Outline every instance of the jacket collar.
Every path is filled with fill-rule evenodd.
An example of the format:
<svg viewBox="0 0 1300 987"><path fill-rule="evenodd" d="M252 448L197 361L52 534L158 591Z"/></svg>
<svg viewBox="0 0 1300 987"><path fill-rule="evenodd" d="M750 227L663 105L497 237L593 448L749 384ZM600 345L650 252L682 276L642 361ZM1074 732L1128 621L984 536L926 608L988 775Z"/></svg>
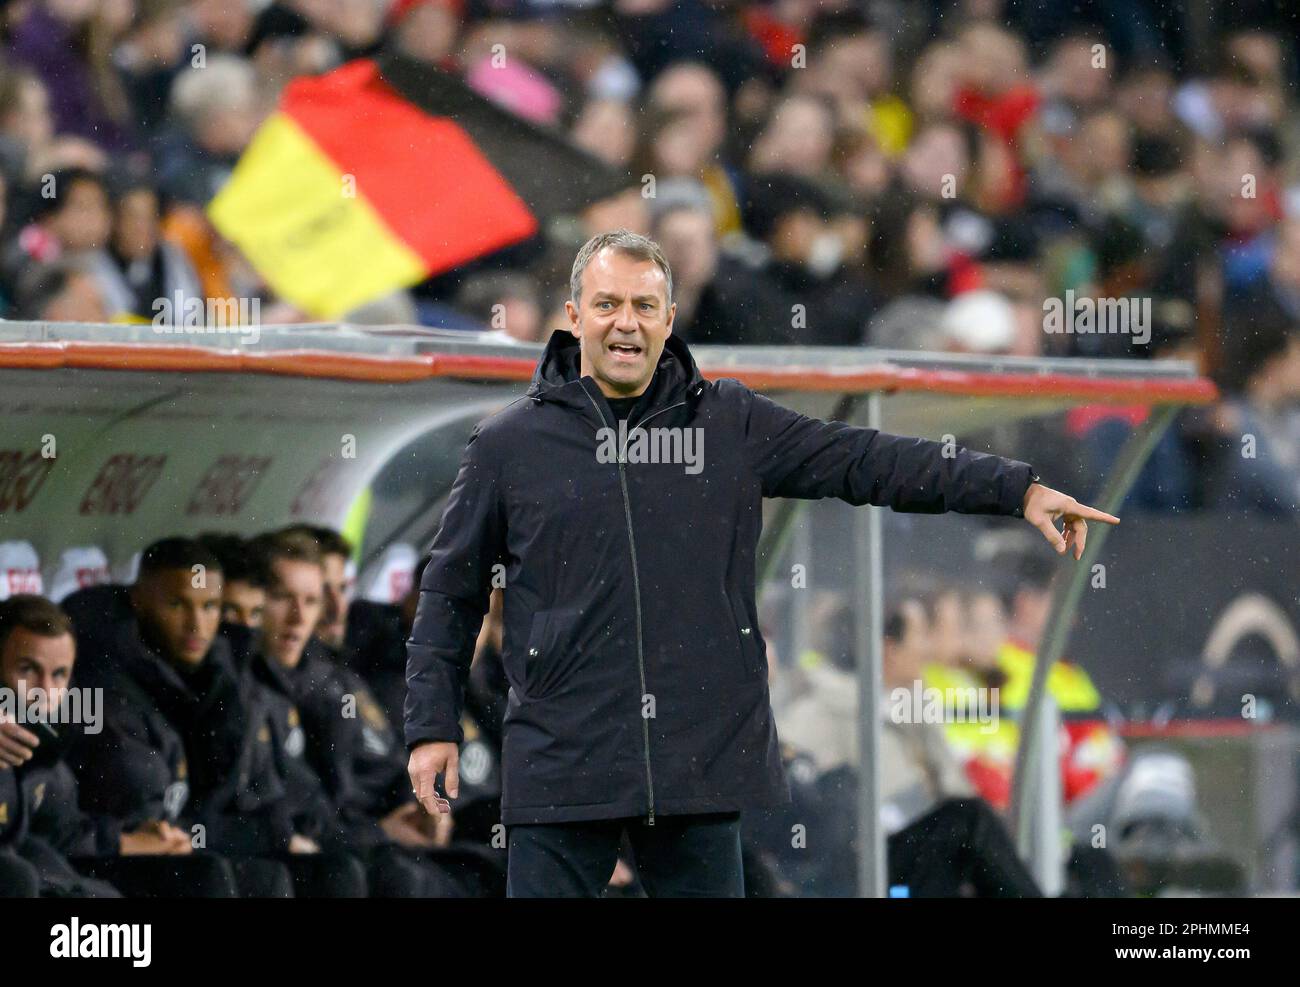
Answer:
<svg viewBox="0 0 1300 987"><path fill-rule="evenodd" d="M547 401L582 409L591 408L591 399L600 393L594 379L580 374L580 342L569 330L560 329L553 332L537 365L527 395L537 404ZM675 334L668 336L652 379L642 399L645 411L666 407L682 401L696 402L708 386L684 340Z"/></svg>
<svg viewBox="0 0 1300 987"><path fill-rule="evenodd" d="M314 636L309 638L299 662L291 668L282 665L266 651L260 635L256 638L258 644L252 656L253 673L265 684L296 701L302 688L307 686L307 680L314 671L324 672L319 663L329 661L327 647Z"/></svg>
<svg viewBox="0 0 1300 987"><path fill-rule="evenodd" d="M187 673L173 665L146 640L138 619L132 614L124 614L116 625L115 632L117 669L129 678L151 698L159 711L171 722L180 722L200 699L195 687L215 665L231 666L231 652L228 644L220 634L216 635L202 662Z"/></svg>

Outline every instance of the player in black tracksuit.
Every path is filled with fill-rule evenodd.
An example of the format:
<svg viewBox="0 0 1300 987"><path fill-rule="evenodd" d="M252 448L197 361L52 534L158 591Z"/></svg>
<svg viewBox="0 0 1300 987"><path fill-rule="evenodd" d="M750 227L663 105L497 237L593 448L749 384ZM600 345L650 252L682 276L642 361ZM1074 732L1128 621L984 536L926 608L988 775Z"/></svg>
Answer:
<svg viewBox="0 0 1300 987"><path fill-rule="evenodd" d="M66 764L59 760L47 767L20 769L26 809L29 813L29 832L19 852L37 867L42 879L43 894L72 897L115 896L114 888L129 897L237 897L237 880L228 860L216 854L167 855L163 854L123 855L129 837L118 820L102 814L91 815L79 809L77 780Z"/></svg>
<svg viewBox="0 0 1300 987"><path fill-rule="evenodd" d="M400 732L405 694L406 641L426 557L413 572L413 588L407 599L396 605L356 599L347 610L344 648L329 655L343 675L343 688L357 696L356 735L363 740L353 771L360 793L369 800L370 814L382 814L386 789L403 799L413 797ZM501 720L504 714L507 687L496 643L486 640L481 661L475 660L466 697L461 797L457 801L451 847L437 855L440 864L452 869L460 883L474 896L498 896L504 893L504 860L500 808ZM365 695L373 696L374 704L364 701Z"/></svg>
<svg viewBox="0 0 1300 987"><path fill-rule="evenodd" d="M0 727L8 736L11 773L17 788L18 831L13 837L17 852L38 870L42 896L117 896L116 888L130 895L141 893L228 895L234 890L228 865L219 858L191 856L188 835L160 824L138 830L127 829L115 818L81 810L76 779L62 758L83 729L93 734L100 721L93 705L66 703L76 661L73 626L66 612L42 596L18 595L0 603L0 684L14 695L36 697L35 709L58 716ZM13 741L22 746L15 765Z"/></svg>
<svg viewBox="0 0 1300 987"><path fill-rule="evenodd" d="M462 838L447 847L435 847L431 820L415 800L406 768L405 748L366 681L345 665L319 640L310 641L298 666L284 674L297 700L307 735L308 755L353 839L367 849L372 865L382 864L392 892L440 897L488 894L504 890L504 872L490 847L490 836L469 840ZM470 820L456 819L457 837L462 823ZM475 827L467 826L464 836L470 836Z"/></svg>
<svg viewBox="0 0 1300 987"><path fill-rule="evenodd" d="M122 587L101 587L81 592L116 595L114 631L101 654L85 654L78 682L104 688L104 725L100 735L85 735L72 751L71 761L80 783L82 804L121 821L126 827L161 819L186 827L202 825L202 841L208 849L240 855L273 854L286 850L293 831L267 740L257 741L243 685L224 641L217 637L200 665L185 671L160 656L145 642ZM73 601L74 620L80 602Z"/></svg>
<svg viewBox="0 0 1300 987"><path fill-rule="evenodd" d="M0 896L93 897L120 897L116 888L78 873L61 852L70 842L45 826L57 803L63 802L77 815L74 785L70 804L56 788L66 789L67 771L59 759L72 728L68 709L61 705L75 665L75 644L67 615L51 602L37 595L19 594L0 601L0 688L14 703L15 714L0 722ZM116 852L121 830L112 825L98 827L87 824L80 836L86 845L102 844L108 852Z"/></svg>
<svg viewBox="0 0 1300 987"><path fill-rule="evenodd" d="M314 635L320 613L325 570L319 543L308 531L289 529L260 538L258 549L266 569L267 597L262 628L253 635L230 627L225 633L247 641L238 649L247 654L247 664L272 711L272 731L295 807L326 820L316 837L325 851L354 853L365 862L372 893L383 897L459 896L465 892L447 870L425 856L434 847L433 822L412 799L400 749L392 736L361 728L356 712L378 714L373 697L358 679L347 679Z"/></svg>
<svg viewBox="0 0 1300 987"><path fill-rule="evenodd" d="M220 566L213 556L193 541L169 538L146 549L137 583L129 592L117 587L95 589L98 598L70 600L74 617L98 615L94 630L86 635L86 681L105 686L104 731L76 746L72 757L88 810L110 814L130 827L151 820L170 820L193 834L196 849L230 858L243 894L262 896L357 896L365 893L364 875L353 860L336 867L304 851L287 780L282 774L272 735L272 711L257 684L235 663L226 640L214 635L220 606ZM211 639L191 627L171 638L155 608L190 594L191 565L203 564L209 575L206 588L192 592L203 597L204 612L211 612ZM198 652L175 659L164 657L187 643Z"/></svg>
<svg viewBox="0 0 1300 987"><path fill-rule="evenodd" d="M17 851L22 825L22 792L15 773L11 768L0 768L0 898L33 898L40 895L40 877L37 869L20 856Z"/></svg>

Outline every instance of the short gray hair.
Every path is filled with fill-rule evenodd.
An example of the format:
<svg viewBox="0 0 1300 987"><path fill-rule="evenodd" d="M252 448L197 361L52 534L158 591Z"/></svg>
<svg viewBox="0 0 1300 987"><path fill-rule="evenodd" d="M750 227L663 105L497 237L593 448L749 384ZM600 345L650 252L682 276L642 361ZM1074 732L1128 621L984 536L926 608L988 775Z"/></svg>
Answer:
<svg viewBox="0 0 1300 987"><path fill-rule="evenodd" d="M570 283L571 300L576 307L580 304L583 274L591 260L599 251L607 247L639 260L654 262L663 272L666 282L667 302L671 306L673 298L673 280L670 267L658 243L645 236L623 228L595 235L578 250L572 269Z"/></svg>
<svg viewBox="0 0 1300 987"><path fill-rule="evenodd" d="M204 68L190 67L176 76L170 91L170 103L172 112L186 128L192 131L214 112L230 109L239 109L258 104L258 82L256 72L246 59L232 55L216 54L208 58Z"/></svg>

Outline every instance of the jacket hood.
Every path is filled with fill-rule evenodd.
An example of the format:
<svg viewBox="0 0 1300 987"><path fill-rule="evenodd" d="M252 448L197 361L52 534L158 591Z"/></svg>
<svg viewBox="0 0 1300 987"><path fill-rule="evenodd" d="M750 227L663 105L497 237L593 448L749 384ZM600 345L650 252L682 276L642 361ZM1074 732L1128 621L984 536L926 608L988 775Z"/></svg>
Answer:
<svg viewBox="0 0 1300 987"><path fill-rule="evenodd" d="M550 401L582 408L590 407L589 402L580 369L580 342L569 330L559 329L553 332L537 365L527 395L536 403ZM644 397L648 399L648 407L657 407L683 400L696 401L708 386L685 342L678 335L669 335Z"/></svg>

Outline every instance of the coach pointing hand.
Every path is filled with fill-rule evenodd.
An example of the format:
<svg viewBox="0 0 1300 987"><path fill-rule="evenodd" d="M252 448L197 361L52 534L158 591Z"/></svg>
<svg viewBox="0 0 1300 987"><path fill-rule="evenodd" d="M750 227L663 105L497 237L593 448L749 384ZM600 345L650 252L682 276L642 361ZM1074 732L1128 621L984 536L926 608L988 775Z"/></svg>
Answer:
<svg viewBox="0 0 1300 987"><path fill-rule="evenodd" d="M1064 554L1072 545L1075 560L1081 559L1086 543L1087 529L1086 520L1092 520L1114 525L1121 523L1119 518L1082 504L1073 498L1061 492L1033 482L1026 491L1023 504L1023 515L1027 521L1039 529L1059 554ZM1064 534L1057 528L1055 522L1062 519Z"/></svg>
<svg viewBox="0 0 1300 987"><path fill-rule="evenodd" d="M828 498L924 513L960 512L1026 517L1063 553L1071 544L1081 558L1087 520L1117 521L1041 484L1026 463L801 415L729 379L708 382L673 329L672 272L655 242L622 230L593 237L577 254L570 279L569 330L552 334L525 396L479 424L470 437L424 572L408 647L405 729L413 788L429 812L447 811L449 804L434 788L442 773L447 797L456 798L460 719L469 667L495 576L505 573L502 662L509 688L503 727L502 820L508 831L508 893L512 896L600 895L614 868L624 833L632 845L642 883L650 895L742 896L739 812L788 800L767 687L766 650L756 617L756 560L764 497Z"/></svg>

